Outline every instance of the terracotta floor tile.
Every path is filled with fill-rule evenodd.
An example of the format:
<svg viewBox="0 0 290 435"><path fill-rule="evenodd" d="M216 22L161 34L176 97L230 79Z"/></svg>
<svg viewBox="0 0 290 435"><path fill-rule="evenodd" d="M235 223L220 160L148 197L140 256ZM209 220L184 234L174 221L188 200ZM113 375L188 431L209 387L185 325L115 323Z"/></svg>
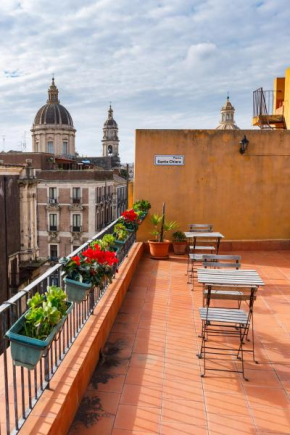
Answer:
<svg viewBox="0 0 290 435"><path fill-rule="evenodd" d="M168 380L165 380L163 386L163 393L164 399L177 400L190 400L199 402L203 401L203 393L202 384L199 382L189 381L185 383L182 383L176 379L172 379Z"/></svg>
<svg viewBox="0 0 290 435"><path fill-rule="evenodd" d="M163 422L161 427L161 431L160 434L163 435L208 435L208 430L204 427L198 427L194 425L190 425L182 423L178 423L171 421L169 422Z"/></svg>
<svg viewBox="0 0 290 435"><path fill-rule="evenodd" d="M137 385L141 385L159 388L163 385L163 379L164 375L163 372L163 368L159 368L155 369L151 368L140 368L132 366L128 368L127 375L125 380L125 384Z"/></svg>
<svg viewBox="0 0 290 435"><path fill-rule="evenodd" d="M290 381L290 364L274 364L273 366L277 374L279 379L282 381Z"/></svg>
<svg viewBox="0 0 290 435"><path fill-rule="evenodd" d="M112 416L107 415L109 416L103 416L97 421L93 424L87 423L87 426L79 422L75 422L71 427L68 433L68 435L80 435L78 434L87 435L96 435L96 433L98 433L104 435L111 435L113 429L114 423L115 418ZM93 421L94 417L93 415L90 420L88 415L88 417L86 421Z"/></svg>
<svg viewBox="0 0 290 435"><path fill-rule="evenodd" d="M266 386L280 388L281 386L280 382L274 370L270 371L271 370L264 370L260 369L262 370L246 370L246 376L249 380L250 384L254 386L254 385L261 386ZM248 382L241 378L242 382L248 385Z"/></svg>
<svg viewBox="0 0 290 435"><path fill-rule="evenodd" d="M207 423L205 407L203 402L199 402L188 400L180 400L176 401L172 400L164 400L162 406L162 416L161 420L162 424L168 422L172 422L182 424L186 424L194 426L194 427L198 426L206 427Z"/></svg>
<svg viewBox="0 0 290 435"><path fill-rule="evenodd" d="M245 417L229 416L225 417L218 414L208 414L208 420L209 418L208 425L209 435L253 435L257 433L256 429L254 425L252 417Z"/></svg>
<svg viewBox="0 0 290 435"><path fill-rule="evenodd" d="M250 407L255 408L267 407L276 408L281 408L290 411L290 401L285 392L282 388L271 388L266 386L264 387L245 385L244 387L248 398Z"/></svg>
<svg viewBox="0 0 290 435"><path fill-rule="evenodd" d="M113 429L113 431L109 434L112 435L156 435L156 432L151 432L145 431L147 432L141 431L130 430L120 429Z"/></svg>
<svg viewBox="0 0 290 435"><path fill-rule="evenodd" d="M143 367L155 369L162 368L164 367L164 357L159 356L157 355L147 354L143 354L133 353L129 365L132 367Z"/></svg>
<svg viewBox="0 0 290 435"><path fill-rule="evenodd" d="M125 379L125 375L121 374L116 374L109 377L105 375L104 377L100 376L100 381L97 385L97 391L120 393L122 390ZM95 390L95 386L91 384L88 386L88 390Z"/></svg>
<svg viewBox="0 0 290 435"><path fill-rule="evenodd" d="M250 410L245 396L243 393L237 394L222 394L218 392L213 392L209 391L205 393L205 399L206 409L208 413L214 414L218 414L224 416L232 416L234 415L242 417L246 417L250 416Z"/></svg>
<svg viewBox="0 0 290 435"><path fill-rule="evenodd" d="M274 408L270 409L269 407L265 408L253 409L253 413L255 424L259 431L259 433L265 431L263 432L273 433L290 434L290 412L280 409Z"/></svg>
<svg viewBox="0 0 290 435"><path fill-rule="evenodd" d="M117 414L114 427L116 428L125 429L133 431L147 432L157 434L160 432L160 428L161 410L158 408L150 408L126 405L120 405Z"/></svg>
<svg viewBox="0 0 290 435"><path fill-rule="evenodd" d="M121 396L120 403L128 405L133 405L141 407L156 407L160 408L162 401L162 387L157 388L153 388L148 386L140 385L135 385L125 384Z"/></svg>

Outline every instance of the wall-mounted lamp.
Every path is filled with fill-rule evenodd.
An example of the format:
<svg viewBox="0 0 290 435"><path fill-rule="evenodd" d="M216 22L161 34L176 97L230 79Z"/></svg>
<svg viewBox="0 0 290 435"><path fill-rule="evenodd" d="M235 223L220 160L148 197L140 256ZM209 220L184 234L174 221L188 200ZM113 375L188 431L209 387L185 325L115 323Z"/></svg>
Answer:
<svg viewBox="0 0 290 435"><path fill-rule="evenodd" d="M246 137L246 136L245 134L243 138L240 142L240 150L239 150L241 154L244 154L247 149L249 142L249 141Z"/></svg>

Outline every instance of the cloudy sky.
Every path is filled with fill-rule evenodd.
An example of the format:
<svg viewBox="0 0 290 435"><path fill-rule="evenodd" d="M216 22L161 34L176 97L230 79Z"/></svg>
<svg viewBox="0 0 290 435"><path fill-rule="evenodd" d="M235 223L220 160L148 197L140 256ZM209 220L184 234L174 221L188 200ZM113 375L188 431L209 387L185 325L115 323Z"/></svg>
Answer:
<svg viewBox="0 0 290 435"><path fill-rule="evenodd" d="M80 155L101 155L102 126L107 116L108 102L112 101L114 116L119 125L120 153L123 162L134 161L134 131L138 128L183 128L190 129L215 128L219 120L219 113L229 91L231 100L236 109L236 122L242 128L251 128L252 102L252 91L262 86L266 89L272 89L273 77L284 75L285 69L290 66L290 0L49 0L0 0L1 67L0 74L0 150L5 136L5 150L20 150L26 132L27 151L31 151L30 129L37 110L46 102L48 86L54 73L61 103L70 111L77 131L76 146Z"/></svg>

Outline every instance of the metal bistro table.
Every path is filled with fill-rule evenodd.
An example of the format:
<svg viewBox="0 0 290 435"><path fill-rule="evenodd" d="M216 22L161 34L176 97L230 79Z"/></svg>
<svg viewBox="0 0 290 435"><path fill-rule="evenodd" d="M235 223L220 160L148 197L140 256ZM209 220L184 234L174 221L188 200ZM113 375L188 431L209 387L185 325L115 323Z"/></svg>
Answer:
<svg viewBox="0 0 290 435"><path fill-rule="evenodd" d="M205 286L216 285L220 285L240 287L256 287L265 285L263 281L256 270L250 270L246 269L238 270L214 269L198 268L197 270L198 282L204 284Z"/></svg>
<svg viewBox="0 0 290 435"><path fill-rule="evenodd" d="M224 237L221 233L217 232L185 232L185 237L186 235L187 239L192 239L193 241L193 253L195 248L197 239L200 238L207 239L205 238L212 239L216 239L216 254L218 254L219 250L220 242L223 237L224 239Z"/></svg>

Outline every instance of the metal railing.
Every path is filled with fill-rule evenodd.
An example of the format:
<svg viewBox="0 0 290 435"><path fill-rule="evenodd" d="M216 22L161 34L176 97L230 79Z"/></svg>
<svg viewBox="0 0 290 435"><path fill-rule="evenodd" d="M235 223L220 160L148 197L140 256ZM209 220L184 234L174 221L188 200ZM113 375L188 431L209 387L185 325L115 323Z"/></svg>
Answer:
<svg viewBox="0 0 290 435"><path fill-rule="evenodd" d="M278 96L279 98L279 92L281 95L281 91L267 90L262 89L264 88L260 88L253 92L253 117L272 115L275 114L275 104L279 104L279 101L277 101Z"/></svg>
<svg viewBox="0 0 290 435"><path fill-rule="evenodd" d="M2 397L2 405L5 409L5 420L0 422L0 434L10 435L18 432L45 389L49 387L49 383L85 323L102 297L109 285L108 280L102 289L94 288L89 294L88 298L79 304L75 304L64 325L62 330L52 344L46 355L42 357L35 369L30 371L25 368L13 365L9 348L9 341L4 337L7 331L27 309L27 300L37 292L44 293L49 285L57 285L63 287L62 272L62 265L58 263L26 287L0 306L0 334L1 338L0 361L0 393ZM102 238L105 234L112 233L116 220L95 236L70 254L69 258L85 250L92 241ZM126 242L119 249L116 254L120 264L127 255L136 238L135 232L131 232Z"/></svg>

